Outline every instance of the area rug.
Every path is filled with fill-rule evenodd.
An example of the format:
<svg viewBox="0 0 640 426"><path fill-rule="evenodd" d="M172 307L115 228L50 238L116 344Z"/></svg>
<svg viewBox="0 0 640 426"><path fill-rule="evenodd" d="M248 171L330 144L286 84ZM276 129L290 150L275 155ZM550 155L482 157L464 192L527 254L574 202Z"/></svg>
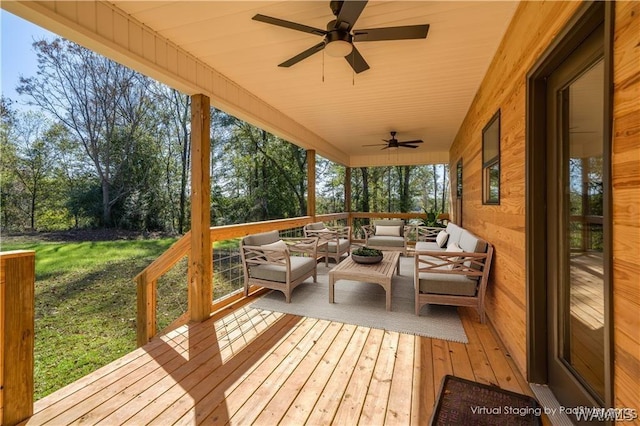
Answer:
<svg viewBox="0 0 640 426"><path fill-rule="evenodd" d="M543 411L535 399L529 396L505 390L495 386L480 383L449 375L446 375L443 379L437 403L430 422L431 426L459 424L484 426L495 425L540 425Z"/></svg>
<svg viewBox="0 0 640 426"><path fill-rule="evenodd" d="M328 269L323 263L318 264L318 284L309 279L294 289L290 303L286 303L283 293L278 291L271 291L252 304L253 308L315 318L380 329L464 343L469 343L455 306L424 305L419 316L414 314L413 265L413 257L401 257L401 276L395 275L392 282L392 311L385 311L385 290L377 284L346 280L338 280L335 285L335 304L328 303L328 273L333 266L330 262Z"/></svg>

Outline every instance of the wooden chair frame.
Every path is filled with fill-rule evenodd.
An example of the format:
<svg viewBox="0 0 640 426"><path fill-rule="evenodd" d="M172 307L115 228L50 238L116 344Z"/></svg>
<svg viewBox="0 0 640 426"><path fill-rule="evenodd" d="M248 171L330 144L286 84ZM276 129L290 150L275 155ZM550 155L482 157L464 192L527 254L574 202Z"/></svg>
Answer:
<svg viewBox="0 0 640 426"><path fill-rule="evenodd" d="M242 240L240 244L240 249L244 272L244 294L248 297L250 286L255 285L284 292L286 302L290 304L291 294L294 288L312 275L314 282L317 282L317 268L314 264L314 269L294 280L291 279L291 264L290 255L295 253L308 256L317 259L317 254L318 238L313 237L309 238L281 238L287 245L289 253L282 249L266 249L260 246L245 245ZM277 265L285 268L285 272L286 278L284 282L266 280L250 277L250 268L255 265Z"/></svg>
<svg viewBox="0 0 640 426"><path fill-rule="evenodd" d="M418 316L421 309L425 304L432 304L475 307L479 315L481 323L485 323L485 311L484 304L485 296L493 254L493 246L487 242L487 253L463 252L428 251L416 251L415 256L414 281L415 301L415 312ZM424 293L420 292L419 281L419 273L430 273L463 275L469 278L478 280L476 295L472 296L451 295ZM452 265L452 269L448 269L447 265Z"/></svg>

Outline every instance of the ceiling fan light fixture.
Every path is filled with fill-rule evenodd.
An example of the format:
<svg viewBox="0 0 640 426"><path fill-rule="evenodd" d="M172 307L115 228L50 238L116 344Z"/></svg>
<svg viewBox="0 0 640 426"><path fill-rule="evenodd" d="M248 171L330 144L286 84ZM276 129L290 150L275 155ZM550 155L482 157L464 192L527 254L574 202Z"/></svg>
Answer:
<svg viewBox="0 0 640 426"><path fill-rule="evenodd" d="M352 52L353 48L352 41L352 36L348 33L337 31L332 31L327 34L326 39L325 52L326 50L327 55L334 57L344 57L348 55Z"/></svg>

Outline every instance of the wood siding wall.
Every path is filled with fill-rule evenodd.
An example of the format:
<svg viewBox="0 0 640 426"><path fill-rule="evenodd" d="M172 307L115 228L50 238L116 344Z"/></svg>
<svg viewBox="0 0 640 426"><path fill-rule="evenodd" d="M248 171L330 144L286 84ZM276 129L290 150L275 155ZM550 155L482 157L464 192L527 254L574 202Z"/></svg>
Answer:
<svg viewBox="0 0 640 426"><path fill-rule="evenodd" d="M459 158L463 159L464 180L463 221L465 227L492 242L496 248L487 298L488 315L521 371L526 377L526 314L525 225L525 152L526 74L580 6L580 2L521 2L452 146L450 154L450 170L454 170ZM614 48L614 131L613 152L614 290L615 354L614 389L617 407L637 407L640 372L640 322L637 314L640 310L640 270L636 256L640 248L640 125L640 29L640 2L622 2L616 4ZM501 197L499 206L482 205L482 129L499 108L501 112Z"/></svg>
<svg viewBox="0 0 640 426"><path fill-rule="evenodd" d="M613 103L613 144L612 167L613 203L613 275L614 357L614 393L616 406L640 409L640 294L640 266L638 262L638 254L640 250L640 2L617 2L616 9L613 67L614 92Z"/></svg>

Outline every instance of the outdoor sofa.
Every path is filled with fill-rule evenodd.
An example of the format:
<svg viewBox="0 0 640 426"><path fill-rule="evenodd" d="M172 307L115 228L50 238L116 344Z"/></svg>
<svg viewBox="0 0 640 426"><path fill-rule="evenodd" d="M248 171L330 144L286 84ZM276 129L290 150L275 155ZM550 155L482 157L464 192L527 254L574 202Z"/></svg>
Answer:
<svg viewBox="0 0 640 426"><path fill-rule="evenodd" d="M493 245L455 224L450 222L445 229L434 228L418 230L418 235L428 235L427 241L417 241L415 249L414 287L415 293L415 312L418 316L422 307L426 304L433 304L474 307L478 312L481 323L485 322L484 301L493 253Z"/></svg>

